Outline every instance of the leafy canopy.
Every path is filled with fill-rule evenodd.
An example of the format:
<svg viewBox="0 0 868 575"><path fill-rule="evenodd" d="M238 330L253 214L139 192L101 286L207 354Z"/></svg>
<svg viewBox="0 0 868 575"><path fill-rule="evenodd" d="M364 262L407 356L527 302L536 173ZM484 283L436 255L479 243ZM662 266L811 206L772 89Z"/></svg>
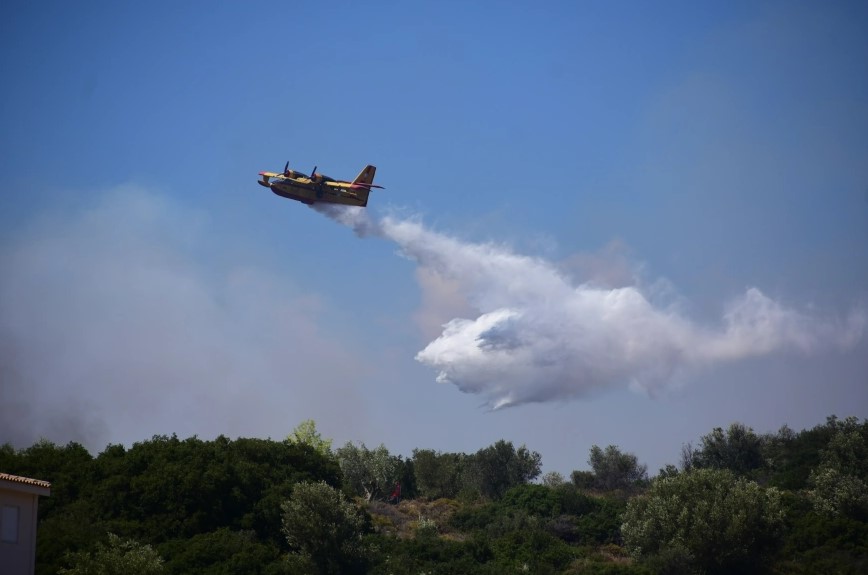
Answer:
<svg viewBox="0 0 868 575"><path fill-rule="evenodd" d="M72 565L68 568L61 568L58 572L62 575L156 575L164 573L163 560L150 545L144 545L132 540L123 540L116 534L108 533L108 545L101 542L97 543L95 553L85 551L67 554L67 561Z"/></svg>
<svg viewBox="0 0 868 575"><path fill-rule="evenodd" d="M359 572L364 567L365 551L362 536L366 528L365 518L353 502L347 500L340 491L322 482L302 482L294 485L291 498L282 504L283 518L283 532L296 557L301 563L311 565L317 574L336 574Z"/></svg>
<svg viewBox="0 0 868 575"><path fill-rule="evenodd" d="M322 438L316 427L316 422L312 419L307 419L300 423L287 438L287 441L293 444L305 445L310 447L322 455L328 457L331 453L332 439Z"/></svg>
<svg viewBox="0 0 868 575"><path fill-rule="evenodd" d="M783 523L784 516L780 492L774 488L764 489L755 482L736 477L730 470L700 469L656 480L647 493L631 500L628 504L621 530L626 545L634 556L647 559L663 552L679 551L680 560L687 558L696 570L711 573L750 572L760 569L773 550Z"/></svg>
<svg viewBox="0 0 868 575"><path fill-rule="evenodd" d="M344 482L355 495L363 496L369 502L375 498L388 493L390 488L398 479L401 466L401 461L399 457L391 455L384 444L372 450L367 448L363 442L358 445L348 442L342 447L337 449L336 455L344 476Z"/></svg>
<svg viewBox="0 0 868 575"><path fill-rule="evenodd" d="M592 467L594 475L594 486L599 489L610 490L620 489L627 490L647 480L647 466L639 464L637 458L634 454L621 452L617 446L610 445L604 450L594 444L590 451L588 463Z"/></svg>

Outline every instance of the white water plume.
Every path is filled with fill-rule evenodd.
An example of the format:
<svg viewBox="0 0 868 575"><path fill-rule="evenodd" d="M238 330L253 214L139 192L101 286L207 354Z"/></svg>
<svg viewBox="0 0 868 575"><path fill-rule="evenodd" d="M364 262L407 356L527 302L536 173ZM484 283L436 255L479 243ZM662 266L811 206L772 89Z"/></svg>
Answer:
<svg viewBox="0 0 868 575"><path fill-rule="evenodd" d="M452 318L442 326L442 333L415 356L418 361L438 371L437 382L453 384L464 392L481 395L493 409L530 402L562 401L582 397L607 388L627 385L653 395L687 375L719 364L791 350L806 353L854 346L862 336L866 322L865 309L857 308L843 320L823 318L780 305L753 286L725 307L719 325L701 326L676 309L654 304L640 285L609 288L573 281L552 262L515 253L510 248L490 243L470 243L429 229L417 220L386 217L374 222L365 210L335 206L316 206L316 210L353 229L361 237L375 235L396 242L404 256L416 262L425 277L437 277L461 295L476 315Z"/></svg>

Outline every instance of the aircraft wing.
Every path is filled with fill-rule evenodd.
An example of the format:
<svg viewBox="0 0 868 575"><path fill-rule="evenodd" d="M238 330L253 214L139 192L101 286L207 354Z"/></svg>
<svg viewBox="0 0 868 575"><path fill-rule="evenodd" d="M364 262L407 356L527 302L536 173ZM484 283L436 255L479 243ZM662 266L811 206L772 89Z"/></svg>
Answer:
<svg viewBox="0 0 868 575"><path fill-rule="evenodd" d="M264 171L259 173L261 176L270 177L276 177L284 175L282 174L271 172L266 172Z"/></svg>
<svg viewBox="0 0 868 575"><path fill-rule="evenodd" d="M326 182L325 185L346 190L358 189L362 189L362 188L370 190L371 188L375 188L384 189L383 186L376 185L372 184L358 183L344 182Z"/></svg>

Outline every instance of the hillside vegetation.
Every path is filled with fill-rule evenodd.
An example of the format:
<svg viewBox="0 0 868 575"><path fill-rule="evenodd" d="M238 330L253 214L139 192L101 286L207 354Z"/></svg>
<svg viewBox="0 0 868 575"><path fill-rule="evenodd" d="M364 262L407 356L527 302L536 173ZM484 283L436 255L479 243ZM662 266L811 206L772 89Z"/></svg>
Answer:
<svg viewBox="0 0 868 575"><path fill-rule="evenodd" d="M312 421L302 423L285 441L219 437L213 441L160 435L130 446L110 445L95 457L79 444L58 445L44 440L19 451L7 444L0 447L0 471L51 481L52 495L39 501L37 574L354 574L477 574L854 573L868 573L868 421L832 418L814 428L796 432L786 427L773 434L759 434L739 423L713 431L683 448L681 460L650 477L636 456L613 446L591 448L588 460L591 471L574 471L568 479L555 472L541 477L541 455L503 440L470 454L418 449L408 458L392 455L383 444L373 449L352 442L332 450L331 442L320 437Z"/></svg>

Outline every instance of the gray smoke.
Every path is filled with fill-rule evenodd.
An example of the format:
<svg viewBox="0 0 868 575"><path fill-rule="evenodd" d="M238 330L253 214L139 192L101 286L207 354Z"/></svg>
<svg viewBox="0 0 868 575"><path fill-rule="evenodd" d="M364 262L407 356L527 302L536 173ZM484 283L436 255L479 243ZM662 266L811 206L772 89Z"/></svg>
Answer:
<svg viewBox="0 0 868 575"><path fill-rule="evenodd" d="M42 437L61 442L75 440L97 449L109 442L139 441L153 434L285 436L298 421L311 417L327 428L355 418L359 400L352 376L366 370L366 361L338 335L323 333L325 305L243 251L236 244L230 257L209 217L141 189L127 188L102 197L92 206L36 221L7 236L0 250L0 441L23 447Z"/></svg>
<svg viewBox="0 0 868 575"><path fill-rule="evenodd" d="M602 287L591 283L576 283L553 262L514 253L510 248L490 243L471 243L429 230L417 220L386 217L374 223L363 209L330 206L318 209L363 236L375 235L395 241L403 255L418 263L424 290L448 285L451 298L430 298L426 301L455 301L457 293L463 307L474 311L466 317L448 316L438 337L417 354L416 359L437 371L437 382L453 384L466 393L480 394L493 409L532 402L563 401L587 396L599 390L625 385L652 395L698 371L715 365L790 350L805 353L853 346L861 339L866 323L865 309L857 308L842 321L818 317L783 306L752 287L726 306L719 324L705 327L686 317L677 306L654 304L643 286ZM448 304L439 315L450 312Z"/></svg>

